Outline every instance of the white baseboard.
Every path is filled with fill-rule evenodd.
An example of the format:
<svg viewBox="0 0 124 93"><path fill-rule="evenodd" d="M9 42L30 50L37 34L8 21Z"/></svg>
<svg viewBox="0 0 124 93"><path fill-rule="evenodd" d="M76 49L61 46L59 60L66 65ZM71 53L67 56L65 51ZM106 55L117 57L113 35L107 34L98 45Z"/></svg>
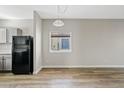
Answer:
<svg viewBox="0 0 124 93"><path fill-rule="evenodd" d="M43 68L124 68L124 65L84 65L70 66L62 66L59 65L55 66L43 66Z"/></svg>
<svg viewBox="0 0 124 93"><path fill-rule="evenodd" d="M34 75L38 73L42 68L42 65L40 68L33 72Z"/></svg>

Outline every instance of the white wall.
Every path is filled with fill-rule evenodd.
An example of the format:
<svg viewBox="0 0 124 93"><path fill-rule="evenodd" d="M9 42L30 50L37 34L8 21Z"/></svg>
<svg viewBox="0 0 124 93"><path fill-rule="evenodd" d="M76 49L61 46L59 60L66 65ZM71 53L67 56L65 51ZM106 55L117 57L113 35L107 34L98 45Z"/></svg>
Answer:
<svg viewBox="0 0 124 93"><path fill-rule="evenodd" d="M39 15L35 10L34 12L34 21L33 19L34 23L34 29L33 27L34 31L34 74L38 73L41 69L42 67L42 21Z"/></svg>
<svg viewBox="0 0 124 93"><path fill-rule="evenodd" d="M60 28L57 28L52 25L52 22L55 20L50 20L44 19L43 22L43 32L44 30L43 37L43 55L44 53L43 62L43 66L46 67L120 67L124 67L124 20L101 20L97 19L91 20L93 19L87 20L89 19L85 20L64 20L65 24L65 26ZM49 50L49 40L48 36L50 31L70 32L72 32L72 53L50 53Z"/></svg>

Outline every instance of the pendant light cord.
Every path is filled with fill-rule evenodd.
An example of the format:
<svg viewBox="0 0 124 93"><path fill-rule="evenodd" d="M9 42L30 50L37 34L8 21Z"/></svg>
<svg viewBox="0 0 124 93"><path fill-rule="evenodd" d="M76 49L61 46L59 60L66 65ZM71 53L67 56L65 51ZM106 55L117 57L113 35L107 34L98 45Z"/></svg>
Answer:
<svg viewBox="0 0 124 93"><path fill-rule="evenodd" d="M68 6L65 6L64 10L62 11L60 11L60 5L57 5L57 9L58 19L60 19L60 13L63 14L65 14L66 10L67 12Z"/></svg>
<svg viewBox="0 0 124 93"><path fill-rule="evenodd" d="M57 9L58 19L60 19L60 15L59 14L60 10L60 6L58 5L57 4Z"/></svg>

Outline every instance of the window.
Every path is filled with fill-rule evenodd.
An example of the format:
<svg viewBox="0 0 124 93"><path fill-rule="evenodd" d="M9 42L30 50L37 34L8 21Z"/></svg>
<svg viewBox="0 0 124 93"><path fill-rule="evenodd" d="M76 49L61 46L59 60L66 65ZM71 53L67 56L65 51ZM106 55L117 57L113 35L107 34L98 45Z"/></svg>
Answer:
<svg viewBox="0 0 124 93"><path fill-rule="evenodd" d="M71 52L71 33L69 32L50 32L50 43L49 48L50 46L50 52Z"/></svg>

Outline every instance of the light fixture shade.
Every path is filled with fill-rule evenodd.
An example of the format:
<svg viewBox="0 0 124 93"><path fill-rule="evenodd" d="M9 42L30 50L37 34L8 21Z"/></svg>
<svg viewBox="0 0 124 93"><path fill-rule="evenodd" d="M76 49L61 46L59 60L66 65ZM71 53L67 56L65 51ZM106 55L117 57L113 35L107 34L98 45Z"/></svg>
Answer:
<svg viewBox="0 0 124 93"><path fill-rule="evenodd" d="M62 20L58 19L54 21L53 24L53 25L57 27L60 27L64 26L64 22Z"/></svg>

